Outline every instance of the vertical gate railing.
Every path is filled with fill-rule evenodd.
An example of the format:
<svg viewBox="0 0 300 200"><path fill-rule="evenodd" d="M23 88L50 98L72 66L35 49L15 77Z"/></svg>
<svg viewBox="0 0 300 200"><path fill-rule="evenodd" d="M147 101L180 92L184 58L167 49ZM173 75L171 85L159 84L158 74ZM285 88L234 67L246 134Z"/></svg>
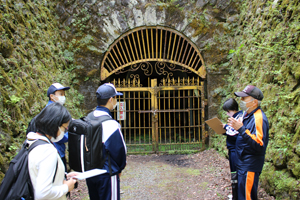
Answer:
<svg viewBox="0 0 300 200"><path fill-rule="evenodd" d="M152 87L141 87L139 77L126 80L113 80L112 82L116 87L118 91L123 92L124 95L118 97L119 106L117 110L113 111L114 118L118 120L122 127L122 131L129 153L144 153L167 152L171 153L175 152L198 151L205 148L205 128L204 124L205 114L204 110L205 104L203 83L199 79L163 79L158 85L156 79L148 80L148 84Z"/></svg>
<svg viewBox="0 0 300 200"><path fill-rule="evenodd" d="M163 79L161 84L159 85L158 100L158 110L162 112L158 112L158 129L159 147L158 151L164 152L185 151L197 151L200 149L205 148L205 128L204 124L205 116L205 104L203 83L198 79L186 79Z"/></svg>

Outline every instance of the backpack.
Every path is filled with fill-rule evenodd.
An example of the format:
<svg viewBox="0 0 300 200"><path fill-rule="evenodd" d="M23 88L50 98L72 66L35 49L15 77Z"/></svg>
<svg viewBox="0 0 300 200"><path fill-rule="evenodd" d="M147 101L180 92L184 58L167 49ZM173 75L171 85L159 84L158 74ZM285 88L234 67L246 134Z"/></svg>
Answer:
<svg viewBox="0 0 300 200"><path fill-rule="evenodd" d="M107 155L110 169L110 173L111 175L110 157L107 151L105 158L103 157L102 132L102 122L109 120L114 120L110 116L106 115L98 117L95 117L91 111L86 117L74 120L71 121L68 130L68 140L69 162L69 167L75 171L82 172L96 168L101 169L103 168Z"/></svg>
<svg viewBox="0 0 300 200"><path fill-rule="evenodd" d="M28 164L28 155L30 151L39 145L48 144L50 143L42 140L38 140L33 143L29 146L26 140L23 144L21 149L18 154L14 157L10 163L9 168L6 173L4 178L0 186L0 200L13 200L17 199L34 200L34 195L33 188L29 173ZM53 183L55 176L56 172L54 173Z"/></svg>

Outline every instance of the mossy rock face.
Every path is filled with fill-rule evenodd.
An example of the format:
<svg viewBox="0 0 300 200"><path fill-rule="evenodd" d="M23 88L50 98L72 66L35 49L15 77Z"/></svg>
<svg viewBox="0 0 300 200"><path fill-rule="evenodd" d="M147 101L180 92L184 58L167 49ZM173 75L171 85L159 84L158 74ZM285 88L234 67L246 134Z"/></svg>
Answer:
<svg viewBox="0 0 300 200"><path fill-rule="evenodd" d="M295 152L299 157L300 155L300 142L298 142L298 143L295 147Z"/></svg>
<svg viewBox="0 0 300 200"><path fill-rule="evenodd" d="M297 162L296 162L292 170L293 175L297 178L299 179L300 177L300 165L299 161Z"/></svg>
<svg viewBox="0 0 300 200"><path fill-rule="evenodd" d="M299 198L299 194L300 188L297 180L294 179L286 169L282 170L277 170L271 163L267 162L264 165L263 171L260 177L260 180L261 184L268 193L274 196L279 199L295 199L295 200Z"/></svg>
<svg viewBox="0 0 300 200"><path fill-rule="evenodd" d="M276 151L274 156L273 157L273 164L279 169L287 168L286 167L286 158L285 151L283 150L279 150L277 151Z"/></svg>
<svg viewBox="0 0 300 200"><path fill-rule="evenodd" d="M73 103L65 104L74 118L78 118L83 116L80 106L84 97L75 90L76 81L73 70L72 61L67 63L65 56L62 52L66 50L68 43L62 40L59 30L59 24L54 12L57 1L28 1L17 0L13 2L0 0L0 10L2 9L0 16L0 53L0 106L1 110L0 121L1 132L0 133L0 183L9 165L10 160L13 158L25 139L25 134L28 123L47 103L47 98L46 93L49 86L54 82L58 82L64 85L70 85L73 91L68 94L68 100Z"/></svg>
<svg viewBox="0 0 300 200"><path fill-rule="evenodd" d="M7 58L11 56L13 52L14 48L13 44L12 43L10 40L0 40L0 52L4 58Z"/></svg>
<svg viewBox="0 0 300 200"><path fill-rule="evenodd" d="M269 162L265 162L262 173L260 177L260 181L262 184L265 190L272 195L274 195L275 187L275 179L271 178L274 174L276 170L274 166Z"/></svg>
<svg viewBox="0 0 300 200"><path fill-rule="evenodd" d="M294 154L293 154L292 158L288 160L287 167L292 173L292 174L298 178L300 178L300 159L298 155Z"/></svg>
<svg viewBox="0 0 300 200"><path fill-rule="evenodd" d="M86 74L88 75L86 76L91 77L93 76L97 73L98 69L94 69L90 71Z"/></svg>
<svg viewBox="0 0 300 200"><path fill-rule="evenodd" d="M10 68L5 58L0 54L0 63L1 67L5 70L3 71L8 71Z"/></svg>

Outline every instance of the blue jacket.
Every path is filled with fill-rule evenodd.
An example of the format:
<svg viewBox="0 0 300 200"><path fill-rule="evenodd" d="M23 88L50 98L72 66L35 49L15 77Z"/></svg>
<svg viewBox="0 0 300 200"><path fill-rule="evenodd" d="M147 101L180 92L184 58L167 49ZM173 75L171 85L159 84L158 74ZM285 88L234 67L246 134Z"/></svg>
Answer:
<svg viewBox="0 0 300 200"><path fill-rule="evenodd" d="M234 129L230 126L226 124L224 128L227 131L225 132L227 133L223 134L227 136L226 142L227 146L227 149L230 151L235 151L236 147L236 143L237 135L232 135L234 136L228 135L229 132L233 132L238 134L238 131ZM233 118L237 118L235 117L239 116L238 118L242 116L243 112L244 111L239 111L233 115Z"/></svg>
<svg viewBox="0 0 300 200"><path fill-rule="evenodd" d="M126 155L127 151L126 147L121 130L121 126L120 125L117 121L113 120L109 120L102 123L102 134L103 152L103 156L106 156L106 151L109 151L112 171L112 175L115 175L119 173L125 168L126 164ZM93 110L93 113L95 117L99 117L104 115L108 115L111 116L110 110L105 107L99 106L98 106L94 112ZM108 158L107 158L104 165L103 169L107 170L108 174L109 172L109 167Z"/></svg>
<svg viewBox="0 0 300 200"><path fill-rule="evenodd" d="M263 167L265 157L266 149L268 144L269 136L269 125L268 120L264 112L258 107L249 114L244 117L243 122L243 126L238 130L239 134L238 134L236 143L237 161L236 165L238 170L256 172L261 172Z"/></svg>
<svg viewBox="0 0 300 200"><path fill-rule="evenodd" d="M64 137L59 141L55 143L54 144L58 151L61 157L65 157L65 150L66 148L65 143L68 142L68 133L67 131L64 135ZM46 106L46 107L52 103L54 103L53 101L49 100L47 105Z"/></svg>

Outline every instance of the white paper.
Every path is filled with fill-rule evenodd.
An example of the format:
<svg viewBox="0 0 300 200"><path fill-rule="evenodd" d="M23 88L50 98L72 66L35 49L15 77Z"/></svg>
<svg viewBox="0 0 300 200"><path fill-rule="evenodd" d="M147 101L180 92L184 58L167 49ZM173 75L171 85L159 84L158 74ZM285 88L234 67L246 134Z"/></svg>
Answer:
<svg viewBox="0 0 300 200"><path fill-rule="evenodd" d="M81 180L95 176L102 174L107 173L107 170L99 169L94 169L92 170L91 170L84 172L77 174L79 175L74 176L74 178L78 179L76 180Z"/></svg>

